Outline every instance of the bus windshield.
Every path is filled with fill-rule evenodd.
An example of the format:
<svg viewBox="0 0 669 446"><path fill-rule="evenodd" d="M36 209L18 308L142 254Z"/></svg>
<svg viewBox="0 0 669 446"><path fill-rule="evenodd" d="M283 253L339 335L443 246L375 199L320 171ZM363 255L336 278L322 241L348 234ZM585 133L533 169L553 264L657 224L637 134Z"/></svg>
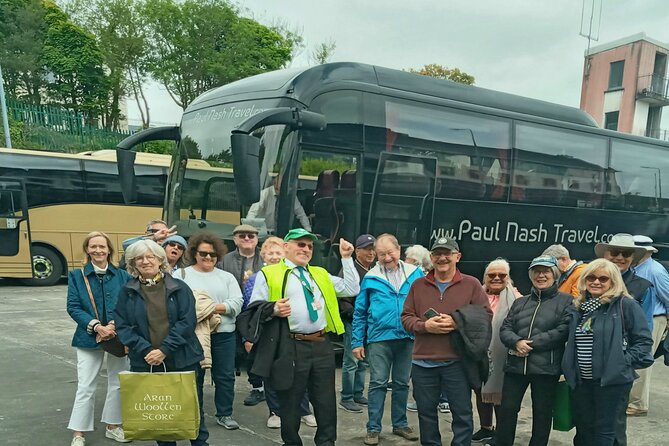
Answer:
<svg viewBox="0 0 669 446"><path fill-rule="evenodd" d="M242 209L237 197L237 192L233 175L233 164L230 137L233 129L246 119L268 109L286 105L288 101L275 99L230 103L199 110L183 115L180 146L170 172L170 186L166 200L167 220L178 225L180 233L189 234L198 229L207 227L221 234L231 233L231 228L239 223L241 217L245 217L247 209ZM272 186L281 164L280 148L287 140L289 133L284 125L276 125L256 129L253 133L261 142L261 151L260 155L262 176L260 184L262 189ZM194 165L198 166L197 170L192 169ZM190 169L186 170L186 164Z"/></svg>

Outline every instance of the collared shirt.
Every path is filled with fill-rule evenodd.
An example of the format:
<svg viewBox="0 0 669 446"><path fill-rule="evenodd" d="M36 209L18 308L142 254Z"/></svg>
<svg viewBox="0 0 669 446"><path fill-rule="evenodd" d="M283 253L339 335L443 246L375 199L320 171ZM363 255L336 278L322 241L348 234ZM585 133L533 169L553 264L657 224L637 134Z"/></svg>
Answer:
<svg viewBox="0 0 669 446"><path fill-rule="evenodd" d="M247 215L247 218L260 218L265 219L265 223L269 231L275 231L276 229L275 211L276 205L276 192L273 186L261 190L260 201L252 204ZM311 231L311 227L310 222L298 198L295 198L294 203L294 213L300 223L304 229Z"/></svg>
<svg viewBox="0 0 669 446"><path fill-rule="evenodd" d="M289 328L293 332L306 334L318 332L326 327L325 308L325 301L322 293L307 270L305 268L304 273L306 279L313 288L314 302L318 315L317 321L311 321L303 288L298 271L293 269L286 283L286 297L290 298L291 313L288 317ZM333 284L338 297L350 297L359 294L359 277L352 258L342 259L343 278L330 275ZM269 293L266 279L264 274L258 274L251 295L250 303L257 301L268 301ZM290 268L296 268L295 264L288 259L284 259L285 264Z"/></svg>
<svg viewBox="0 0 669 446"><path fill-rule="evenodd" d="M633 268L636 274L640 277L650 281L653 284L657 298L653 310L653 316L669 314L669 274L662 264L652 258L650 258Z"/></svg>
<svg viewBox="0 0 669 446"><path fill-rule="evenodd" d="M404 283L407 279L407 276L405 272L403 262L399 261L397 268L393 269L389 269L382 265L380 265L381 272L382 272L388 281L398 292Z"/></svg>

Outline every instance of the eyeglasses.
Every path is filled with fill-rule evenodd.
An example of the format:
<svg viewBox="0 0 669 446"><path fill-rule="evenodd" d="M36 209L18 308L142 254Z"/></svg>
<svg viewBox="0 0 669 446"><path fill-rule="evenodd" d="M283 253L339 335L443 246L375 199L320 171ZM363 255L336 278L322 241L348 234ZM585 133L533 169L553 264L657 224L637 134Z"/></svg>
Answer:
<svg viewBox="0 0 669 446"><path fill-rule="evenodd" d="M497 278L495 277L499 277L502 280L506 279L507 275L506 273L488 273L487 276L490 280Z"/></svg>
<svg viewBox="0 0 669 446"><path fill-rule="evenodd" d="M612 257L616 257L620 255L621 255L626 258L632 257L634 253L634 250L633 250L612 249L608 251Z"/></svg>
<svg viewBox="0 0 669 446"><path fill-rule="evenodd" d="M150 228L149 230L148 228L146 232L152 234L158 233L160 230L161 229Z"/></svg>
<svg viewBox="0 0 669 446"><path fill-rule="evenodd" d="M173 247L178 249L182 251L184 250L184 247L180 244L177 242L170 242L167 244L169 247Z"/></svg>
<svg viewBox="0 0 669 446"><path fill-rule="evenodd" d="M311 251L313 250L313 244L312 244L305 242L296 242L296 245L301 249L305 249L305 248Z"/></svg>
<svg viewBox="0 0 669 446"><path fill-rule="evenodd" d="M547 269L540 269L535 267L534 270L534 274L538 276L541 275L548 276L553 274L553 272L551 270Z"/></svg>
<svg viewBox="0 0 669 446"><path fill-rule="evenodd" d="M152 262L156 260L158 258L154 255L147 255L143 256L140 256L135 258L135 262Z"/></svg>
<svg viewBox="0 0 669 446"><path fill-rule="evenodd" d="M431 256L438 259L438 258L445 257L449 257L458 252L456 251L449 251L447 252L442 251L438 252L431 252Z"/></svg>
<svg viewBox="0 0 669 446"><path fill-rule="evenodd" d="M197 250L197 254L201 257L204 258L209 257L213 258L217 258L217 256L216 252L198 251Z"/></svg>
<svg viewBox="0 0 669 446"><path fill-rule="evenodd" d="M610 279L610 277L606 276L601 276L589 275L585 277L585 280L590 283L592 283L596 281L598 281L602 284L603 284L607 283Z"/></svg>
<svg viewBox="0 0 669 446"><path fill-rule="evenodd" d="M239 233L235 235L241 239L247 239L252 240L256 238L256 234L250 233Z"/></svg>

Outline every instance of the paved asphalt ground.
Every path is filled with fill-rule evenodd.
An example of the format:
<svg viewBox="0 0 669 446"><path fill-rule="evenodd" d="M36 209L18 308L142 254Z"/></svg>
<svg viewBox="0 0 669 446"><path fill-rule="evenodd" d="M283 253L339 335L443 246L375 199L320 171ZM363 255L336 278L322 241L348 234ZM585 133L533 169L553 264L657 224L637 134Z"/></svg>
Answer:
<svg viewBox="0 0 669 446"><path fill-rule="evenodd" d="M72 434L66 429L76 389L76 361L74 349L69 345L75 325L65 311L66 286L64 282L53 287L37 288L24 287L14 281L0 280L0 444L28 446L68 446ZM205 388L205 402L206 421L210 431L210 445L215 446L260 446L281 444L279 431L266 428L267 409L264 403L254 407L246 407L241 403L250 389L244 374L236 380L236 390L234 416L241 426L240 430L228 431L215 424L213 416L213 387L208 383ZM629 445L669 445L669 369L659 362L654 367L651 400L651 413L646 417L629 419L628 433ZM338 445L362 445L365 431L366 414L351 414L338 409ZM529 391L518 424L517 445L528 444L530 430ZM381 441L381 445L413 444L391 434L388 397ZM112 445L114 441L104 438L103 424L96 423L96 431L87 435L87 446ZM554 432L550 441L551 445L570 445L573 433ZM439 415L444 444L450 444L450 415ZM99 420L104 400L105 380L100 378L95 419ZM305 445L313 444L314 429L303 425L301 431ZM410 425L417 429L417 417L415 413L408 413ZM139 445L156 444L152 442L133 442ZM190 442L179 442L184 446Z"/></svg>

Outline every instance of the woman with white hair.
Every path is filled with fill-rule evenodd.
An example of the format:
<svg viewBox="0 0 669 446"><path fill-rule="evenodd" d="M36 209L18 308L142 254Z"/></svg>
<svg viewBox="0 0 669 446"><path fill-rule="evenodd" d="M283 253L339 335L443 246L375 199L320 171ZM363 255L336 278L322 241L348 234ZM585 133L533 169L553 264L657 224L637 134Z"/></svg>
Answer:
<svg viewBox="0 0 669 446"><path fill-rule="evenodd" d="M613 445L616 438L617 420L625 415L628 394L637 375L634 369L643 369L653 364L651 350L653 343L642 309L628 293L618 267L607 259L598 259L591 262L583 271L578 284L581 294L575 301L575 307L570 310L570 321L569 334L562 366L566 380L572 389L572 411L576 432L574 446L601 445Z"/></svg>
<svg viewBox="0 0 669 446"><path fill-rule="evenodd" d="M489 349L490 361L490 375L480 391L476 391L476 402L481 428L473 434L472 441L483 442L494 438L493 414L499 422L499 412L502 396L502 385L504 377L503 369L507 354L507 349L502 343L499 336L501 325L515 300L522 295L514 286L510 277L510 265L504 258L497 258L486 266L483 277L483 288L487 295L493 313L492 326L492 337Z"/></svg>
<svg viewBox="0 0 669 446"><path fill-rule="evenodd" d="M191 445L207 446L208 432L204 422L204 416L202 408L203 394L202 387L203 373L199 362L204 359L203 351L195 332L196 322L195 301L192 291L184 282L172 278L165 250L152 240L141 240L132 244L125 252L128 273L135 278L127 283L121 291L115 313L117 332L121 342L127 346L132 371L141 372L150 372L152 366L161 366L155 371L195 371L198 376L197 389L200 406L200 425L198 437L191 441ZM158 441L159 446L177 446L175 441Z"/></svg>
<svg viewBox="0 0 669 446"><path fill-rule="evenodd" d="M421 245L415 245L408 247L405 251L405 262L411 264L415 265L422 269L425 274L433 268L428 249Z"/></svg>
<svg viewBox="0 0 669 446"><path fill-rule="evenodd" d="M508 350L502 389L501 407L495 435L495 445L512 446L514 442L518 415L527 386L531 386L532 404L532 434L529 445L534 446L547 446L550 434L552 421L552 411L556 388L561 371L561 362L569 326L569 312L573 299L571 295L558 291L557 280L560 274L557 261L553 256L541 256L532 260L528 271L532 286L531 293L514 301L500 328L500 339Z"/></svg>

